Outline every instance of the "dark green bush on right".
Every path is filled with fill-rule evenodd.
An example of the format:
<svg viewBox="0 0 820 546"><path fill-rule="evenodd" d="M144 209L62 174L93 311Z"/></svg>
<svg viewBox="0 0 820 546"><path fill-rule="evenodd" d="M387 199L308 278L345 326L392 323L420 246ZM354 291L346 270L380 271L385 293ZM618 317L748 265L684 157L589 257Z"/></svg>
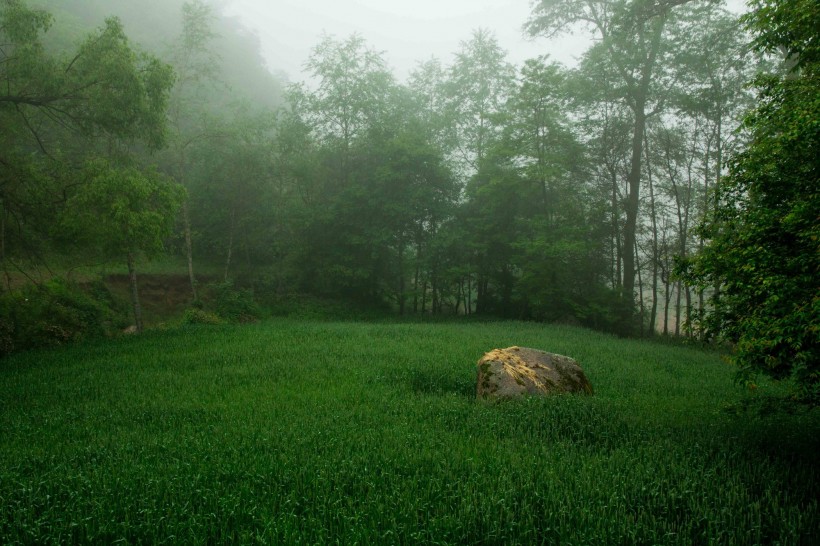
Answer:
<svg viewBox="0 0 820 546"><path fill-rule="evenodd" d="M262 308L257 304L251 291L236 288L230 280L226 282L210 285L208 289L211 301L207 308L226 321L239 323L254 322L263 316Z"/></svg>
<svg viewBox="0 0 820 546"><path fill-rule="evenodd" d="M220 325L223 321L214 313L194 307L186 310L182 322L187 325Z"/></svg>

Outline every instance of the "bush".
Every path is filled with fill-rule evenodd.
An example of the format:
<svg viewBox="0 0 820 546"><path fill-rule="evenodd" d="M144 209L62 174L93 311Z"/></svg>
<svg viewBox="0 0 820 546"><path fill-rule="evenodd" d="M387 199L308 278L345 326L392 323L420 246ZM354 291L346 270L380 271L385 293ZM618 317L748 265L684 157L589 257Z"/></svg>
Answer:
<svg viewBox="0 0 820 546"><path fill-rule="evenodd" d="M5 293L0 296L0 356L17 351L41 347L50 347L112 334L124 320L111 295L101 283L93 283L84 290L78 285L62 279L55 279L40 285L31 285L19 290Z"/></svg>
<svg viewBox="0 0 820 546"><path fill-rule="evenodd" d="M207 308L226 321L242 323L254 322L264 315L262 310L254 299L253 293L249 290L237 289L231 281L210 285L207 289L211 301Z"/></svg>
<svg viewBox="0 0 820 546"><path fill-rule="evenodd" d="M183 317L183 324L190 325L218 325L223 323L222 319L216 314L195 307L187 309Z"/></svg>

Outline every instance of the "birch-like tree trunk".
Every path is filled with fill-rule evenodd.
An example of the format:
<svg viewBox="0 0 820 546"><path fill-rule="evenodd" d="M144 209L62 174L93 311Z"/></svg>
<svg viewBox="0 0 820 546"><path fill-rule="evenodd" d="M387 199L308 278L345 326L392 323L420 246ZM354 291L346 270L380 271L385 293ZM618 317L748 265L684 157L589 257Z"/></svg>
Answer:
<svg viewBox="0 0 820 546"><path fill-rule="evenodd" d="M142 311L139 298L138 283L134 254L130 251L127 255L127 263L129 275L129 280L132 304L135 322L136 331L139 333L143 331L144 327L143 322Z"/></svg>

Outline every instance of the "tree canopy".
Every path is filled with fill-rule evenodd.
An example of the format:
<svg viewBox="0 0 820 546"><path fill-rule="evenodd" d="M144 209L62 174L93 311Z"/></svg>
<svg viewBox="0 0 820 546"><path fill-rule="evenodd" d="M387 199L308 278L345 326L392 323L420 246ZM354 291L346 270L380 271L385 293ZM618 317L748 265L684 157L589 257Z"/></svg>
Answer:
<svg viewBox="0 0 820 546"><path fill-rule="evenodd" d="M575 67L563 66L544 54L515 66L490 29L478 29L464 40L449 62L426 59L405 83L395 77L385 56L360 36L322 36L305 66L305 81L288 86L266 71L257 39L211 0L5 1L0 2L0 123L0 256L6 293L13 291L17 272L37 280L36 265L54 260L62 270L92 261L127 261L134 288L142 258L162 247L188 269L191 305L201 305L216 278L280 309L303 297L339 300L381 312L488 316L578 324L626 335L689 335L697 323L706 337L720 335L773 370L773 375L811 377L814 341L815 208L816 76L815 10L812 3L757 2L744 30L737 17L711 0L542 0L534 3L525 31L534 38L583 28L595 37ZM760 352L757 343L770 328L779 348ZM675 275L674 263L697 254L684 275ZM760 105L741 126L742 112L756 99ZM780 69L771 68L775 56L786 58ZM787 322L795 312L804 322Z"/></svg>
<svg viewBox="0 0 820 546"><path fill-rule="evenodd" d="M29 9L21 0L5 0L0 7L0 36L3 42L0 57L0 77L4 84L0 99L0 111L6 128L18 127L35 139L43 151L47 151L46 138L39 128L46 123L96 136L106 135L121 138L139 138L154 148L161 146L165 136L165 109L173 74L169 66L152 56L137 53L131 46L118 19L109 17L102 27L91 33L71 55L58 57L48 53L40 38L52 25L52 16L45 11Z"/></svg>

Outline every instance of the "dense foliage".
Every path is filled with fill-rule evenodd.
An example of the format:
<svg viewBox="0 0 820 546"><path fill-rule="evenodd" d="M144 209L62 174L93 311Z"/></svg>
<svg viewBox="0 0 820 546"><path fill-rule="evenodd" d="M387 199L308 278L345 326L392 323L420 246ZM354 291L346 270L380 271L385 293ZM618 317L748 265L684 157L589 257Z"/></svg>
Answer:
<svg viewBox="0 0 820 546"><path fill-rule="evenodd" d="M489 316L572 323L624 334L688 334L692 316L709 308L708 295L673 274L674 258L687 258L705 246L709 236L692 228L716 206L710 191L720 183L726 156L742 145L745 134L733 132L754 93L744 86L766 53L752 54L736 17L708 0L677 1L650 6L644 2L552 0L535 2L525 30L535 37L586 28L596 39L575 68L566 68L544 55L514 67L489 29L478 29L463 42L448 66L435 59L420 64L404 83L396 80L383 53L374 51L361 36L323 37L306 64L306 82L289 85L266 71L256 40L214 3L202 1L30 1L53 15L18 0L3 0L2 74L12 91L0 103L6 130L0 155L0 255L5 291L13 292L29 281L41 283L87 264L127 262L136 289L136 273L161 244L187 268L190 305L208 308L206 285L221 282L245 291L271 310L317 298L385 313ZM119 229L131 220L105 214L140 194L155 213L149 241L127 246ZM149 198L140 193L153 182L168 188ZM99 189L105 184L124 186L118 198ZM139 294L133 289L134 320L139 328ZM109 176L88 175L104 164Z"/></svg>
<svg viewBox="0 0 820 546"><path fill-rule="evenodd" d="M730 171L717 188L714 208L701 229L709 242L702 253L689 264L688 276L703 290L711 290L710 304L699 323L705 332L736 344L735 362L739 365L743 379L750 381L759 371L776 378L795 378L801 398L815 404L820 403L820 206L820 50L817 43L817 30L820 26L820 9L815 1L758 1L756 11L745 18L750 28L756 35L755 47L784 56L783 70L777 74L761 74L754 82L760 94L758 106L745 118L744 127L750 134L749 144L729 160Z"/></svg>
<svg viewBox="0 0 820 546"><path fill-rule="evenodd" d="M0 119L4 127L0 157L0 260L6 273L6 289L10 289L9 263L29 277L26 270L45 263L43 256L78 252L85 258L95 255L94 247L103 248L106 256L115 248L121 257L126 256L131 274L135 321L139 330L142 326L134 262L136 252L156 251L170 232L181 193L173 184L166 184L132 165L139 165L140 150L155 150L166 144L166 111L174 77L171 68L154 56L137 52L128 41L119 19L107 18L102 26L83 39L71 54L49 51L42 38L52 25L52 16L43 10L31 9L21 0L4 0L0 6L0 77L4 84L4 95L0 95ZM31 317L21 317L22 309L7 310L0 318L11 339L20 338L26 324L40 316L35 306L22 306L31 309ZM58 342L80 330L71 318L86 311L82 305L70 306L63 324L47 319ZM85 319L93 321L85 330L103 330L100 319L86 314ZM42 336L33 333L22 336L23 347ZM3 299L7 303L20 296L12 295Z"/></svg>
<svg viewBox="0 0 820 546"><path fill-rule="evenodd" d="M18 291L3 293L0 297L0 315L6 320L0 321L0 357L15 352L42 347L54 347L114 334L129 324L127 308L117 301L102 282L90 283L82 286L59 279L55 279L38 285L32 284Z"/></svg>

